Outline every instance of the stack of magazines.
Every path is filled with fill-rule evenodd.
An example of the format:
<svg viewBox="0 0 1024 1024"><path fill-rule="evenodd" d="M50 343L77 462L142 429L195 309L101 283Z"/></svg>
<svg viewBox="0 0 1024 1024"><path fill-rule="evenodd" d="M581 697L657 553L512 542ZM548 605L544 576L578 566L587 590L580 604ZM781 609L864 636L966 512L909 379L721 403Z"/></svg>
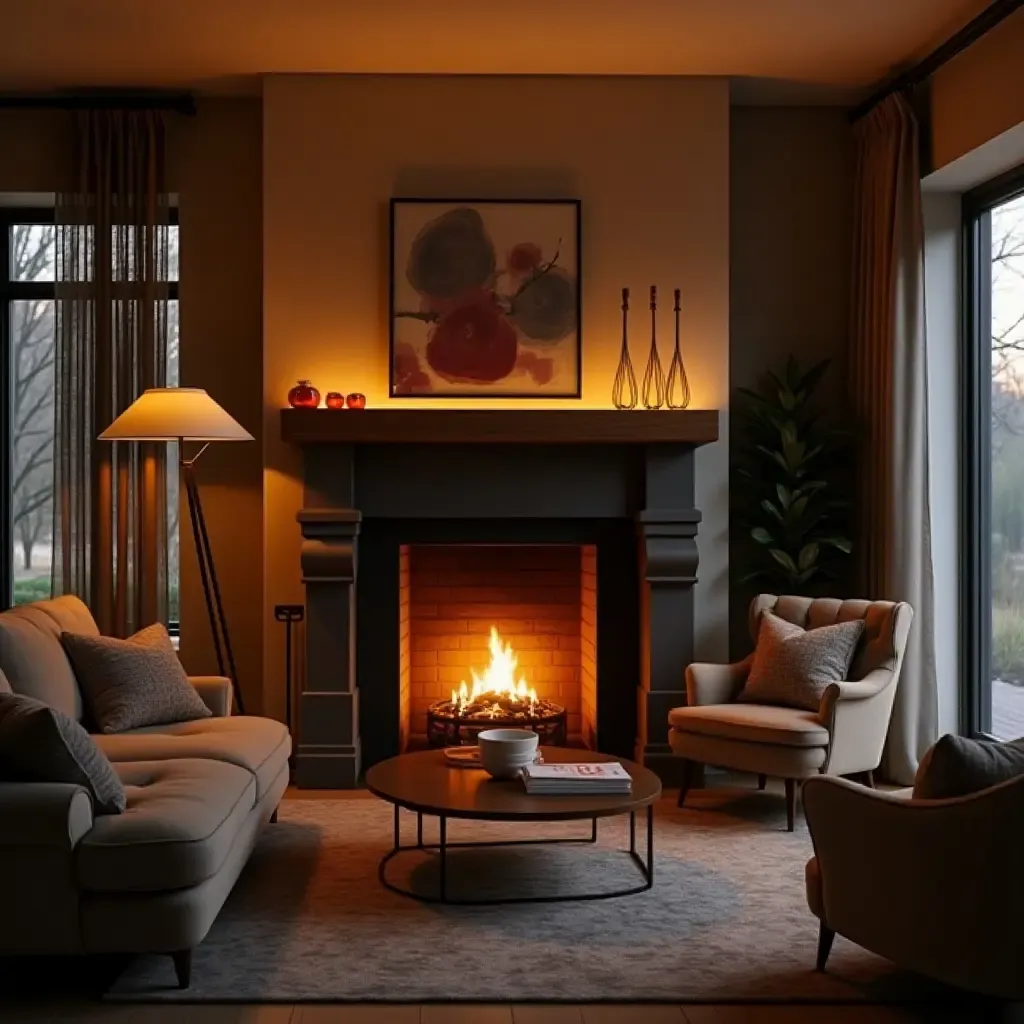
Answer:
<svg viewBox="0 0 1024 1024"><path fill-rule="evenodd" d="M528 765L521 771L526 790L530 795L614 794L627 794L631 792L631 777L619 763L615 762L599 763L545 763Z"/></svg>

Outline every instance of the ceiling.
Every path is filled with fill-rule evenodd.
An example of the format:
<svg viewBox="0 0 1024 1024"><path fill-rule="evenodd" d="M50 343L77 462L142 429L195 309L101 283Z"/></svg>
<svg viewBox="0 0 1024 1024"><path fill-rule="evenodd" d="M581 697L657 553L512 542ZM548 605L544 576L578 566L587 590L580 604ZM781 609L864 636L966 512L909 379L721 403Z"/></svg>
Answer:
<svg viewBox="0 0 1024 1024"><path fill-rule="evenodd" d="M715 75L735 77L751 99L798 94L824 101L854 99L897 67L929 51L987 5L987 0L42 0L40 0L5 0L0 45L0 91L37 91L71 87L179 87L218 92L257 92L262 73L285 72Z"/></svg>

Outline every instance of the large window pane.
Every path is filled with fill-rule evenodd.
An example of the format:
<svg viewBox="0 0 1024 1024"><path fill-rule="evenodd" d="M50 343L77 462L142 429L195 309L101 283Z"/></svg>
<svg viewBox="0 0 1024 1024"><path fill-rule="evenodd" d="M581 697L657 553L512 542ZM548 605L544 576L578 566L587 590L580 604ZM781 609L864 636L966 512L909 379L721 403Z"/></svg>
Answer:
<svg viewBox="0 0 1024 1024"><path fill-rule="evenodd" d="M32 224L28 225L13 225L11 229L10 246L11 261L10 266L10 280L17 282L51 282L55 280L55 257L54 238L55 230L52 225Z"/></svg>
<svg viewBox="0 0 1024 1024"><path fill-rule="evenodd" d="M992 548L991 733L1002 740L1024 735L1024 196L995 207L991 212L991 284L992 412L991 435L992 482L991 503Z"/></svg>
<svg viewBox="0 0 1024 1024"><path fill-rule="evenodd" d="M53 451L54 417L54 304L52 300L15 300L10 305L10 322L12 385L11 429L12 433L12 518L14 602L20 604L49 597L51 592Z"/></svg>

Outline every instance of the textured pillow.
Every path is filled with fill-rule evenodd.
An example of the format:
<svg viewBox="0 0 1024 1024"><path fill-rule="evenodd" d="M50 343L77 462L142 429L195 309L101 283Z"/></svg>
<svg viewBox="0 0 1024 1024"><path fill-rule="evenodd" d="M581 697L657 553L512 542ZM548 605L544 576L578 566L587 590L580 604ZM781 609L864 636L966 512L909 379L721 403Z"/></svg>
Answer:
<svg viewBox="0 0 1024 1024"><path fill-rule="evenodd" d="M126 804L125 792L109 761L80 724L61 712L31 697L0 693L0 777L13 781L70 783L82 786L90 792L97 814L112 814L124 811Z"/></svg>
<svg viewBox="0 0 1024 1024"><path fill-rule="evenodd" d="M988 740L979 740L948 734L940 738L925 755L920 764L915 780L913 795L914 799L942 799L962 796L983 790L1024 774L1024 738L1004 743Z"/></svg>
<svg viewBox="0 0 1024 1024"><path fill-rule="evenodd" d="M212 714L189 682L164 626L155 623L125 640L63 633L61 639L72 664L88 710L100 732L110 734L147 726L168 724L208 717Z"/></svg>
<svg viewBox="0 0 1024 1024"><path fill-rule="evenodd" d="M752 665L744 688L737 699L742 702L783 705L817 712L825 690L831 683L845 680L864 629L864 621L858 619L808 630L789 622L767 610L762 613Z"/></svg>

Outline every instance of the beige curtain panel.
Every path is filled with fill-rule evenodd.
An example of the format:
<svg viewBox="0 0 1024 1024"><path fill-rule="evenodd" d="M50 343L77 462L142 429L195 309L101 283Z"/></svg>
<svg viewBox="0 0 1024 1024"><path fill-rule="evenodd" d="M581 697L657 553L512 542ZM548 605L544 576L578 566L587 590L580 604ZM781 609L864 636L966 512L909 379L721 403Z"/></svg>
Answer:
<svg viewBox="0 0 1024 1024"><path fill-rule="evenodd" d="M874 108L855 128L856 154L850 389L851 406L862 432L856 533L863 591L866 596L909 602L915 612L882 763L883 774L900 784L911 784L920 758L937 736L937 712L929 490L927 372L924 295L923 226L920 192L918 123L907 100L894 94Z"/></svg>
<svg viewBox="0 0 1024 1024"><path fill-rule="evenodd" d="M146 110L96 110L81 113L77 123L77 188L56 198L56 374L54 593L74 593L87 602L103 634L126 636L149 623L167 620L167 528L166 445L97 442L96 437L148 387L162 386L166 383L168 307L168 200L164 180L164 128L160 113Z"/></svg>

